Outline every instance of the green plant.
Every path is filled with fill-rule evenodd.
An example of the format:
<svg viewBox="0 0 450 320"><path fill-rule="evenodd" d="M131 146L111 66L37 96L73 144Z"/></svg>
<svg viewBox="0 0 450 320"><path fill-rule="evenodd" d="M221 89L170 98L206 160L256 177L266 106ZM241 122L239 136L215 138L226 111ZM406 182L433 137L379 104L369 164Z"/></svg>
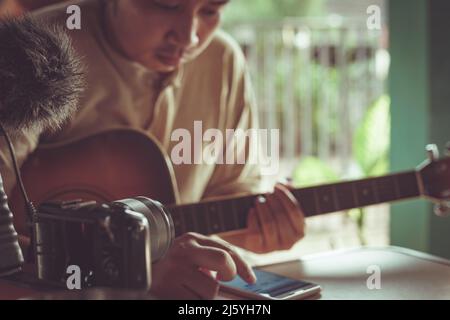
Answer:
<svg viewBox="0 0 450 320"><path fill-rule="evenodd" d="M389 169L390 128L390 98L384 94L374 102L367 110L362 122L356 130L353 139L353 157L358 165L363 176L367 177L383 175L387 173ZM349 215L356 221L358 228L358 232L361 244L365 245L367 242L363 234L363 230L366 210L361 208L359 209L350 210Z"/></svg>
<svg viewBox="0 0 450 320"><path fill-rule="evenodd" d="M308 186L312 185L330 183L337 181L339 178L338 174L336 173L334 169L322 160L316 157L309 156L302 159L296 167L292 177L294 186L299 188Z"/></svg>
<svg viewBox="0 0 450 320"><path fill-rule="evenodd" d="M388 96L383 95L374 102L367 110L365 116L356 130L353 139L353 158L360 170L361 175L365 177L382 175L387 173L389 169L390 123L390 100ZM303 187L320 184L336 182L340 178L338 173L329 165L322 160L316 157L304 157L296 167L293 173L293 183L295 187ZM367 243L363 233L365 217L366 211L362 208L350 210L347 214L356 222L358 229L358 236L361 244L364 245Z"/></svg>
<svg viewBox="0 0 450 320"><path fill-rule="evenodd" d="M368 109L360 125L356 130L353 141L353 156L365 176L372 176L385 174L388 170L389 165L390 127L390 98L384 94L374 102Z"/></svg>

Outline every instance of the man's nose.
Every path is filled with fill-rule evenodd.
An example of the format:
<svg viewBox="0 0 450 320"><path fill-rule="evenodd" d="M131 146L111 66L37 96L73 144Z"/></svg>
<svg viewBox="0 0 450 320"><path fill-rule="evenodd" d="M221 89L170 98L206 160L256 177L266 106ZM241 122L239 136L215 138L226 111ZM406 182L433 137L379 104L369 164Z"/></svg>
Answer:
<svg viewBox="0 0 450 320"><path fill-rule="evenodd" d="M198 32L198 22L196 17L189 15L187 15L177 21L177 25L174 29L174 41L176 41L178 45L186 49L188 49L197 45L199 41Z"/></svg>

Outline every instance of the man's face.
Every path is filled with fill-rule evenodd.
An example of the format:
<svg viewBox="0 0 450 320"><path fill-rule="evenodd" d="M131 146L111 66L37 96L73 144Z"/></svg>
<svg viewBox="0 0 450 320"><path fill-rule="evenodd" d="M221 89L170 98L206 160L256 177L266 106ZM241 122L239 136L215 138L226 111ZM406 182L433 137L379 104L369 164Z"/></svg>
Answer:
<svg viewBox="0 0 450 320"><path fill-rule="evenodd" d="M121 48L130 59L139 63L152 70L160 72L171 72L182 64L198 56L208 45L214 32L219 25L223 9L230 0L118 0L116 13L113 20L114 32Z"/></svg>

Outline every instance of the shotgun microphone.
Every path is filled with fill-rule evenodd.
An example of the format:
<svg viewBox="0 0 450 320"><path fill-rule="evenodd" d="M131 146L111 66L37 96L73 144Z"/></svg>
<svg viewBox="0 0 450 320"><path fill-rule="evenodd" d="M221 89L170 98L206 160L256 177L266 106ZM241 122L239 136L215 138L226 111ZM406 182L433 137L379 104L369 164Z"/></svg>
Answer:
<svg viewBox="0 0 450 320"><path fill-rule="evenodd" d="M32 130L39 133L45 130L55 130L61 127L78 108L78 100L83 88L83 69L79 58L72 47L70 39L61 27L48 24L41 20L26 15L17 19L6 19L0 22L0 136L4 137L11 155L14 170L28 209L28 216L30 223L35 210L28 198L21 179L14 153L14 149L9 136L18 134L24 130ZM9 208L0 173L0 276L11 274L20 270L24 260L19 246L17 233L13 225L13 216Z"/></svg>

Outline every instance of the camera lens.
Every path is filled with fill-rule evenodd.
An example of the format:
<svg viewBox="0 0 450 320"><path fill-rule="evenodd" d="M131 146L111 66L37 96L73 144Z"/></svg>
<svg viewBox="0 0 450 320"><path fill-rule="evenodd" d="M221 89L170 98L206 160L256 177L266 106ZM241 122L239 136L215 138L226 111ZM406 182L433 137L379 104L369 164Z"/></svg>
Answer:
<svg viewBox="0 0 450 320"><path fill-rule="evenodd" d="M161 203L145 197L135 197L114 202L127 206L131 210L143 214L148 220L150 228L151 256L153 262L155 262L162 258L168 250L175 235L173 221L168 211Z"/></svg>

